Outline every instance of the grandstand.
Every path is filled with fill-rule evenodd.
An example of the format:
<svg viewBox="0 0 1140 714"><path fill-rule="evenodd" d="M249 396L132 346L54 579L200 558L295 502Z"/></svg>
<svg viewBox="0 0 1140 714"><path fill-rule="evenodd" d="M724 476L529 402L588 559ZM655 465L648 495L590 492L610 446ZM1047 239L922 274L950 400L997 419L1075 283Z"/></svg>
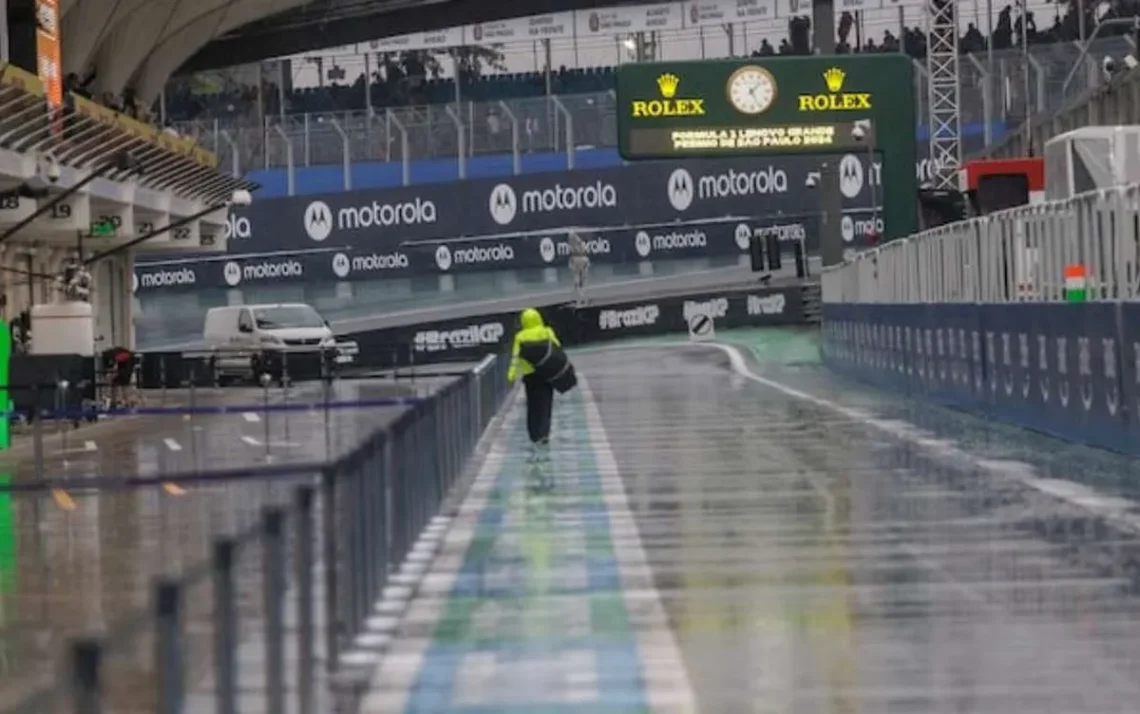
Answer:
<svg viewBox="0 0 1140 714"><path fill-rule="evenodd" d="M184 78L172 84L166 109L177 130L212 148L229 170L257 178L271 195L285 192L284 176L271 169L329 166L350 163L417 161L424 170L412 172L414 181L455 179L454 158L459 148L458 130L464 133L464 148L470 158L504 156L512 151L512 123L517 123L519 150L533 158L522 162L524 171L559 168L557 153L567 151L565 118L569 116L574 127L573 145L586 152L615 147L613 111L613 66L553 68L549 75L543 71L489 73L461 80L457 89L455 77L415 77L377 67L366 82L362 66L350 77L341 66L362 65L361 45L352 55L330 53L319 63L340 78L282 92L275 82L198 95ZM1031 33L1028 53L1014 46L1002 26L1008 19L1008 7L998 22L989 50L985 39L972 23L960 39L961 117L965 153L978 152L1030 116L1048 115L1103 83L1100 61L1104 56L1121 57L1134 52L1134 38L1111 29L1100 32L1087 49L1069 37L1078 37L1068 16L1059 19L1049 31ZM861 51L903 50L916 60L919 79L919 140L925 143L927 94L922 59L926 42L919 31L912 27L903 43L893 42L890 31L882 43L866 42ZM358 187L373 187L401 180L398 170L376 180L367 173L352 183ZM612 164L618 160L613 151L587 156L578 165ZM510 171L510 162L500 159L484 165L483 174ZM323 191L337 184L329 173L310 171ZM307 56L281 62L277 72L302 71L289 69L314 58ZM767 40L752 55L776 52ZM784 49L795 52L792 42Z"/></svg>

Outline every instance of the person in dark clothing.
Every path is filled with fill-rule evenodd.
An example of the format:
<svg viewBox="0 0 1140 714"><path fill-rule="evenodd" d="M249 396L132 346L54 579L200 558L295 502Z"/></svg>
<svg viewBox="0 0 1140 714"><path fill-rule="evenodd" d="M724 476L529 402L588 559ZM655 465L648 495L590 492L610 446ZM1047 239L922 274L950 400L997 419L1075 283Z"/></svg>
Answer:
<svg viewBox="0 0 1140 714"><path fill-rule="evenodd" d="M511 384L522 374L527 405L527 421L528 435L536 450L548 447L551 427L554 392L554 386L546 379L535 373L535 368L521 353L536 346L555 345L561 347L560 342L554 330L545 324L541 315L536 309L528 308L520 316L521 328L515 335L512 350L512 358L507 377Z"/></svg>

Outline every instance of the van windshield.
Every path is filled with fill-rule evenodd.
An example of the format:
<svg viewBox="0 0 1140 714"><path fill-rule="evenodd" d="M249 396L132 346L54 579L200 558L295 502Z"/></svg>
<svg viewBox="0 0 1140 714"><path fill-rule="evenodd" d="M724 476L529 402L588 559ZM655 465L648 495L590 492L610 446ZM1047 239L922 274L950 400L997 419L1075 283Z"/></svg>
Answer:
<svg viewBox="0 0 1140 714"><path fill-rule="evenodd" d="M258 329L318 328L326 325L320 316L313 308L306 306L278 306L280 307L258 308L255 312L255 317Z"/></svg>

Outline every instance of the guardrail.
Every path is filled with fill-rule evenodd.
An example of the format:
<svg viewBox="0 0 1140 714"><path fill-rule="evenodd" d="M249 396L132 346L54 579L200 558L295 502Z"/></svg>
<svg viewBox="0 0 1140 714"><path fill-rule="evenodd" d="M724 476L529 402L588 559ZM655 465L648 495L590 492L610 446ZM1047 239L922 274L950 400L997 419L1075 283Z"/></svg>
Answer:
<svg viewBox="0 0 1140 714"><path fill-rule="evenodd" d="M822 270L823 303L952 303L1055 302L1065 300L1065 270L1079 265L1085 277L1086 300L1129 300L1137 297L1140 280L1140 183L1078 195L1068 200L1025 206L928 230L862 253L840 265Z"/></svg>
<svg viewBox="0 0 1140 714"><path fill-rule="evenodd" d="M507 394L506 360L489 355L480 365L431 396L409 407L391 426L375 431L351 452L329 465L282 466L243 470L238 476L265 479L268 503L257 523L214 539L210 561L154 580L152 609L97 635L72 641L60 672L3 713L138 711L176 712L211 708L222 714L245 710L307 714L334 709L325 699L331 685L356 661L348 654L368 647L366 619L463 472L465 462ZM164 484L200 481L202 474L163 475Z"/></svg>

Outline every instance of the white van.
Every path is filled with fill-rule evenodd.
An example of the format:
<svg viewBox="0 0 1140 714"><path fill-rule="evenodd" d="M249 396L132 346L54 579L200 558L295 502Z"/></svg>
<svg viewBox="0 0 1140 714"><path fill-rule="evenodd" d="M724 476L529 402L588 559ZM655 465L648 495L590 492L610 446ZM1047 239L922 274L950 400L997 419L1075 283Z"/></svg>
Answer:
<svg viewBox="0 0 1140 714"><path fill-rule="evenodd" d="M220 378L249 377L258 371L257 357L266 351L314 350L336 347L336 339L329 325L312 306L298 303L217 307L209 309L205 318L204 341L207 349L219 351L215 361Z"/></svg>

